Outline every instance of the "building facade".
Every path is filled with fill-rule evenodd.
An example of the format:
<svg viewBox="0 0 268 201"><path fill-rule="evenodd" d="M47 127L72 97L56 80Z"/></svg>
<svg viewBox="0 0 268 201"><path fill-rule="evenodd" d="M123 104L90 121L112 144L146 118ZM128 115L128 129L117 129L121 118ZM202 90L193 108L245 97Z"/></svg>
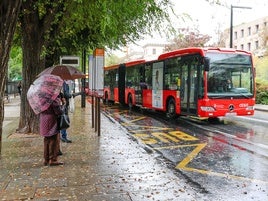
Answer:
<svg viewBox="0 0 268 201"><path fill-rule="evenodd" d="M143 58L146 60L153 60L157 59L159 55L165 52L165 49L168 44L169 43L148 43L143 46L144 54Z"/></svg>
<svg viewBox="0 0 268 201"><path fill-rule="evenodd" d="M250 22L241 24L233 27L233 48L252 52L254 55L258 56L262 56L266 53L268 45L267 41L268 33L268 16ZM230 45L230 33L230 29L229 29L225 31L225 47L229 47Z"/></svg>

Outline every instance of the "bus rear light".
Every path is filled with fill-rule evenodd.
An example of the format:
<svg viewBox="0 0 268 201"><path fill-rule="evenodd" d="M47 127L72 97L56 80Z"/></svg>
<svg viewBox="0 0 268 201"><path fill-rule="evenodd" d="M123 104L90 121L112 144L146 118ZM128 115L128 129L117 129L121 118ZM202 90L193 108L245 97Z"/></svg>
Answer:
<svg viewBox="0 0 268 201"><path fill-rule="evenodd" d="M207 112L215 112L215 109L213 107L207 106L201 106L201 110Z"/></svg>

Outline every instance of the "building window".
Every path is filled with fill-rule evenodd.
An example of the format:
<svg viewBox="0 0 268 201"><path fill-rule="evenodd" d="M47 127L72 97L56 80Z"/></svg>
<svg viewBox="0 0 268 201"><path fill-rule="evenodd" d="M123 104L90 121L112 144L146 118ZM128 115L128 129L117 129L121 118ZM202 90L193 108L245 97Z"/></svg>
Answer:
<svg viewBox="0 0 268 201"><path fill-rule="evenodd" d="M242 29L241 32L241 37L244 37L244 29Z"/></svg>
<svg viewBox="0 0 268 201"><path fill-rule="evenodd" d="M259 41L255 41L255 49L258 49L259 47Z"/></svg>
<svg viewBox="0 0 268 201"><path fill-rule="evenodd" d="M256 30L256 34L259 30L259 25L255 25Z"/></svg>
<svg viewBox="0 0 268 201"><path fill-rule="evenodd" d="M248 48L247 47L248 51L251 51L251 43L249 43L247 44Z"/></svg>
<svg viewBox="0 0 268 201"><path fill-rule="evenodd" d="M252 35L251 34L251 27L248 27L248 36Z"/></svg>
<svg viewBox="0 0 268 201"><path fill-rule="evenodd" d="M234 39L237 39L237 32L234 32Z"/></svg>
<svg viewBox="0 0 268 201"><path fill-rule="evenodd" d="M244 50L244 46L245 45L241 44L241 50Z"/></svg>
<svg viewBox="0 0 268 201"><path fill-rule="evenodd" d="M155 55L156 53L156 49L154 47L152 50L152 54Z"/></svg>
<svg viewBox="0 0 268 201"><path fill-rule="evenodd" d="M268 26L267 25L267 22L264 22L264 27Z"/></svg>

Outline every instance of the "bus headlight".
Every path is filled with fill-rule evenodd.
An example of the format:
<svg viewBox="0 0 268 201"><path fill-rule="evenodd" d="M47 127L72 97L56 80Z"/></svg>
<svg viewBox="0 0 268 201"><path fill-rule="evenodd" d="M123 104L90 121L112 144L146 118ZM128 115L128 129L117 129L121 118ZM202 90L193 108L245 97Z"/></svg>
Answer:
<svg viewBox="0 0 268 201"><path fill-rule="evenodd" d="M254 110L254 106L248 106L247 105L246 110Z"/></svg>
<svg viewBox="0 0 268 201"><path fill-rule="evenodd" d="M201 106L201 110L207 112L215 112L215 109L213 107L209 106Z"/></svg>

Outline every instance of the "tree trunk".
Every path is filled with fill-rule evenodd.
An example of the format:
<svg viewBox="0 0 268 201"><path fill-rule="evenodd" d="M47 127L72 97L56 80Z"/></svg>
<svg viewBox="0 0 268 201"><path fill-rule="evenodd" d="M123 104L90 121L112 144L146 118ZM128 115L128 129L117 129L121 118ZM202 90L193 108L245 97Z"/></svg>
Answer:
<svg viewBox="0 0 268 201"><path fill-rule="evenodd" d="M0 3L0 31L1 29L0 36L0 152L1 154L2 136L3 127L4 111L5 86L6 76L8 68L8 63L11 46L15 30L18 17L18 12L19 14L21 4L21 0L12 1L8 0L1 0Z"/></svg>
<svg viewBox="0 0 268 201"><path fill-rule="evenodd" d="M42 49L44 32L43 31L42 25L39 21L38 11L33 6L34 2L30 0L25 2L24 2L22 6L23 10L23 14L21 18L20 17L21 25L22 42L23 60L22 76L23 78L22 86L21 105L19 127L17 130L18 133L39 133L39 120L38 116L34 113L29 104L27 100L27 92L30 86L36 78L36 76L44 69L44 65L41 61L41 53Z"/></svg>
<svg viewBox="0 0 268 201"><path fill-rule="evenodd" d="M42 56L42 49L45 45L46 41L50 39L48 37L45 41L45 34L48 34L51 30L51 26L55 20L55 16L59 14L59 11L63 9L63 5L64 1L59 1L56 5L54 0L49 0L44 3L43 11L46 11L43 13L39 13L39 2L35 0L27 0L22 2L22 10L20 19L21 25L22 44L23 58L23 62L22 75L23 79L22 86L21 105L19 126L17 130L18 133L39 133L39 120L38 116L34 113L29 104L27 100L27 92L30 86L37 77L36 77L45 67L45 60Z"/></svg>

